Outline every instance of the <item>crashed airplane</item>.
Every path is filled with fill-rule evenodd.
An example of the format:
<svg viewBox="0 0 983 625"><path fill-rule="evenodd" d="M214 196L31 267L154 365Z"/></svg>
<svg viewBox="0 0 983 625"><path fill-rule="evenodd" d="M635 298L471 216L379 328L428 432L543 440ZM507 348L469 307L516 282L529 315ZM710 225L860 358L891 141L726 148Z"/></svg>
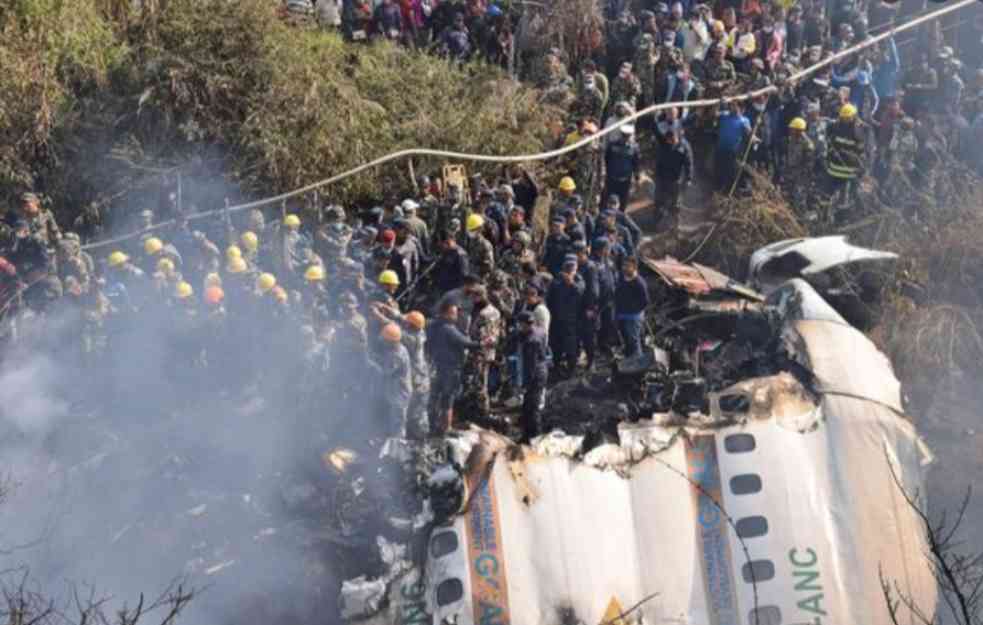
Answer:
<svg viewBox="0 0 983 625"><path fill-rule="evenodd" d="M879 570L930 616L936 604L936 583L922 556L927 551L921 523L897 487L913 493L921 489L932 456L903 412L899 383L887 358L821 295L832 283L819 274L843 268L843 262L884 263L894 256L852 246L841 237L784 241L762 249L751 258L748 287L704 266L646 258L660 292L654 343L641 359L620 363L610 375L572 381L552 395L553 431L522 447L498 433L472 426L415 450L405 442L391 441L382 456L414 468L424 494L414 517L402 520L405 539L376 538L386 573L349 580L342 587L343 617L372 625L593 625L679 623L707 625L884 624L892 622L881 590Z"/></svg>

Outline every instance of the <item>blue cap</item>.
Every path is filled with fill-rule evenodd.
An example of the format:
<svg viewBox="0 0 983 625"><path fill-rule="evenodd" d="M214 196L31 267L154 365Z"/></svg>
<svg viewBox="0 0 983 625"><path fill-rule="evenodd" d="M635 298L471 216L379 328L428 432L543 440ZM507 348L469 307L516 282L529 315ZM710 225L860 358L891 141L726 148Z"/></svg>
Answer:
<svg viewBox="0 0 983 625"><path fill-rule="evenodd" d="M587 243L582 240L577 240L573 242L571 248L576 252L587 251Z"/></svg>
<svg viewBox="0 0 983 625"><path fill-rule="evenodd" d="M593 241L593 249L598 250L607 249L610 243L608 238L604 237L596 237Z"/></svg>
<svg viewBox="0 0 983 625"><path fill-rule="evenodd" d="M579 260L575 254L565 254L563 264L566 265L570 263L576 264Z"/></svg>
<svg viewBox="0 0 983 625"><path fill-rule="evenodd" d="M496 5L492 4L487 8L486 13L487 15L495 17L503 14L502 9Z"/></svg>

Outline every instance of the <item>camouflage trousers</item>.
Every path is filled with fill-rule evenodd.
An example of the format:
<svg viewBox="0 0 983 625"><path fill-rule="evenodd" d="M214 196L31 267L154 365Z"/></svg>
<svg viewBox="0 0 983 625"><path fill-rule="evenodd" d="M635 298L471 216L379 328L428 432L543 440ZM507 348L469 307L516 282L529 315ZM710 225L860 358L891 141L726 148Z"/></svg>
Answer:
<svg viewBox="0 0 983 625"><path fill-rule="evenodd" d="M422 440L428 438L430 434L430 412L429 410L430 398L429 388L424 390L414 391L411 396L406 418L403 435L407 438L415 440Z"/></svg>
<svg viewBox="0 0 983 625"><path fill-rule="evenodd" d="M490 414L490 399L488 389L488 381L490 366L488 361L481 359L467 362L462 373L462 392L456 403L455 414L458 419L464 421L470 421L476 418L487 418Z"/></svg>

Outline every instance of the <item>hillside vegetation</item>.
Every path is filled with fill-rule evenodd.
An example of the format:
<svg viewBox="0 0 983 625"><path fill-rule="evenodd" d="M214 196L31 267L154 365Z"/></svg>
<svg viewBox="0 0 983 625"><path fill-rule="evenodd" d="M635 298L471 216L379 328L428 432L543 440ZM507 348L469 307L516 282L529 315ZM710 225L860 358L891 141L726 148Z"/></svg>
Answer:
<svg viewBox="0 0 983 625"><path fill-rule="evenodd" d="M431 147L468 152L515 153L539 150L550 116L532 91L510 84L497 69L478 65L456 67L430 55L381 43L355 47L333 33L292 28L279 21L269 0L215 0L206 6L195 0L169 0L136 15L118 0L14 0L0 10L0 145L0 194L7 196L32 186L46 192L63 218L70 218L78 207L95 199L122 212L139 208L128 206L126 193L178 165L194 163L243 187L245 193L270 194L319 180L392 151L409 147ZM409 183L406 166L398 165L361 174L328 191L334 200L349 202L407 189ZM416 163L418 171L437 164Z"/></svg>

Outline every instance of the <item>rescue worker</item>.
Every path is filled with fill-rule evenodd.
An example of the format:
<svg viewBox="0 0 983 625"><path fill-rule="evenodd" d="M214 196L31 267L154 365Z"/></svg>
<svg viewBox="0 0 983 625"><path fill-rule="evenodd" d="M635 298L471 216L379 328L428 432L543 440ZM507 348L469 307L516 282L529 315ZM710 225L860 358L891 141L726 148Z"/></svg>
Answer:
<svg viewBox="0 0 983 625"><path fill-rule="evenodd" d="M515 378L520 392L518 396L522 406L519 423L521 432L519 443L528 443L538 434L541 426L539 422L541 412L545 407L545 396L550 360L549 350L546 336L540 327L536 325L533 313L529 311L523 311L517 315L517 331L512 335L508 348L509 353L514 355L517 369Z"/></svg>
<svg viewBox="0 0 983 625"><path fill-rule="evenodd" d="M640 151L634 139L635 129L632 124L624 124L619 129L621 137L607 146L604 159L607 177L603 194L605 198L613 194L619 197L620 203L624 206L628 205L629 194L633 181L637 179L640 165Z"/></svg>
<svg viewBox="0 0 983 625"><path fill-rule="evenodd" d="M626 62L621 65L618 74L611 83L611 101L618 103L624 103L634 109L638 106L639 101L642 96L642 86L639 77L634 74L631 62Z"/></svg>
<svg viewBox="0 0 983 625"><path fill-rule="evenodd" d="M571 239L565 232L566 221L562 216L558 215L551 220L550 227L550 232L544 242L544 249L541 264L550 274L556 274L560 271L565 258L570 251Z"/></svg>
<svg viewBox="0 0 983 625"><path fill-rule="evenodd" d="M440 240L441 254L433 273L433 285L439 293L445 293L463 285L465 276L469 273L470 261L467 253L458 246L454 232L448 229L443 232Z"/></svg>
<svg viewBox="0 0 983 625"><path fill-rule="evenodd" d="M94 262L91 255L81 249L81 243L77 234L73 232L66 232L58 243L57 248L58 257L57 262L58 276L63 282L69 277L73 277L82 293L88 293L90 282L96 275Z"/></svg>
<svg viewBox="0 0 983 625"><path fill-rule="evenodd" d="M577 186L573 178L569 176L564 176L559 182L557 188L558 194L551 207L550 213L551 217L555 216L560 212L572 206L572 199L576 191Z"/></svg>
<svg viewBox="0 0 983 625"><path fill-rule="evenodd" d="M462 391L454 412L464 419L487 419L490 415L490 400L488 387L490 366L496 361L496 345L501 338L502 324L502 316L500 311L490 303L486 287L478 286L472 292L473 303L469 336L471 340L482 346L469 349L462 368Z"/></svg>
<svg viewBox="0 0 983 625"><path fill-rule="evenodd" d="M594 239L591 248L591 259L597 269L598 294L597 299L597 322L595 326L597 330L597 348L608 357L612 356L613 348L619 343L617 326L615 322L615 293L618 272L611 254L609 239L600 235Z"/></svg>
<svg viewBox="0 0 983 625"><path fill-rule="evenodd" d="M663 142L659 148L656 163L655 177L656 181L656 208L660 211L662 216L669 218L670 229L678 235L679 227L680 198L683 192L688 186L691 179L693 167L691 149L688 143L680 131L672 130L667 133Z"/></svg>
<svg viewBox="0 0 983 625"><path fill-rule="evenodd" d="M559 272L555 276L546 295L546 305L551 314L549 342L558 372L565 377L572 375L576 368L578 357L578 347L579 323L583 308L585 289L584 281L577 272L577 256L572 254L565 257Z"/></svg>
<svg viewBox="0 0 983 625"><path fill-rule="evenodd" d="M484 235L482 231L486 222L485 218L476 213L471 213L466 220L466 241L464 250L473 266L475 271L479 277L485 278L495 268L494 255L494 248L492 244Z"/></svg>
<svg viewBox="0 0 983 625"><path fill-rule="evenodd" d="M807 210L815 161L815 147L812 141L806 134L807 126L806 121L800 117L795 117L788 125L788 137L782 175L782 182L787 195L793 207L800 211Z"/></svg>
<svg viewBox="0 0 983 625"><path fill-rule="evenodd" d="M856 183L864 173L866 152L864 126L858 119L856 106L847 102L840 108L838 121L829 128L827 155L825 166L827 176L826 201L830 202L836 194L846 186L849 186L851 195L856 199L858 191Z"/></svg>
<svg viewBox="0 0 983 625"><path fill-rule="evenodd" d="M27 221L31 233L38 235L39 239L50 251L61 237L61 232L51 210L42 207L40 197L31 191L21 194L21 203L18 215Z"/></svg>
<svg viewBox="0 0 983 625"><path fill-rule="evenodd" d="M436 370L431 389L431 435L438 436L445 434L454 423L454 405L461 391L461 374L466 350L481 347L481 343L472 340L458 329L458 306L452 302L443 302L439 309L439 319L435 322L429 335L430 353Z"/></svg>
<svg viewBox="0 0 983 625"><path fill-rule="evenodd" d="M577 258L577 272L584 284L583 301L579 312L578 329L578 352L583 351L586 357L586 367L588 371L592 371L595 361L597 332L599 321L598 313L601 305L600 295L600 279L598 266L590 257L590 249L585 241L575 241L572 247Z"/></svg>
<svg viewBox="0 0 983 625"><path fill-rule="evenodd" d="M382 415L375 434L380 437L403 436L407 430L407 415L413 393L413 368L409 353L402 342L402 331L397 323L388 323L381 328L380 336L383 347L381 352L379 365L382 371L382 398Z"/></svg>
<svg viewBox="0 0 983 625"><path fill-rule="evenodd" d="M622 263L622 270L615 289L615 314L624 347L624 357L629 358L639 355L642 347L642 331L645 321L645 314L650 302L647 285L638 272L638 260L632 256L624 259Z"/></svg>
<svg viewBox="0 0 983 625"><path fill-rule="evenodd" d="M430 421L428 412L430 396L430 369L427 356L426 335L426 318L420 311L412 311L403 316L403 326L402 341L410 356L412 376L412 393L407 412L406 426L404 436L412 440L424 440L430 436Z"/></svg>

